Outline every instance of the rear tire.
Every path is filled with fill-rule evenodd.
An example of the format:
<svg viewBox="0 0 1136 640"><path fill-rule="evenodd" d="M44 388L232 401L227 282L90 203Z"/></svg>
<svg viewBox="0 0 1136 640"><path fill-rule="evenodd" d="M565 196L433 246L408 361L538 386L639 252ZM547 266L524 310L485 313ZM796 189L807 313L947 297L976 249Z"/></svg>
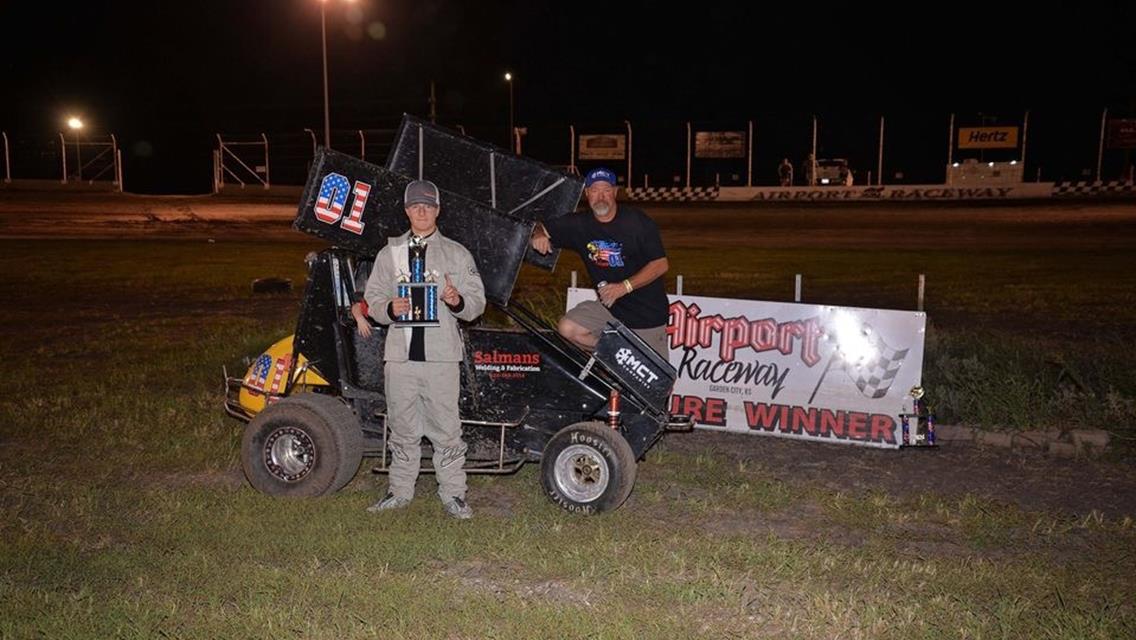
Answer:
<svg viewBox="0 0 1136 640"><path fill-rule="evenodd" d="M591 514L613 510L621 506L631 493L637 474L637 467L634 454L630 446L618 432L598 422L585 422L567 426L552 437L542 454L541 469L542 486L552 501L570 512Z"/></svg>
<svg viewBox="0 0 1136 640"><path fill-rule="evenodd" d="M242 441L241 457L244 473L252 486L265 494L281 496L313 497L333 493L348 483L358 470L362 458L363 440L360 424L354 413L343 401L331 396L315 393L305 393L279 400L258 414L246 427Z"/></svg>

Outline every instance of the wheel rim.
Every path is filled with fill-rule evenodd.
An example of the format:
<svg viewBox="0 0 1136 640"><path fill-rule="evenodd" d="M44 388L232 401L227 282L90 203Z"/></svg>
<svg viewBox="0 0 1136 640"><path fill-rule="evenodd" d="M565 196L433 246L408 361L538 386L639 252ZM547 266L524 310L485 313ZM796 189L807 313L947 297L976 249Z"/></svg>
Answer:
<svg viewBox="0 0 1136 640"><path fill-rule="evenodd" d="M576 444L566 448L557 456L554 467L554 476L558 488L568 498L579 503L586 503L598 499L606 490L610 481L610 470L607 460L594 449L585 445Z"/></svg>
<svg viewBox="0 0 1136 640"><path fill-rule="evenodd" d="M264 450L265 466L274 477L286 482L295 482L305 477L311 470L315 462L316 452L314 443L307 433L297 428L287 427L274 430L265 441Z"/></svg>

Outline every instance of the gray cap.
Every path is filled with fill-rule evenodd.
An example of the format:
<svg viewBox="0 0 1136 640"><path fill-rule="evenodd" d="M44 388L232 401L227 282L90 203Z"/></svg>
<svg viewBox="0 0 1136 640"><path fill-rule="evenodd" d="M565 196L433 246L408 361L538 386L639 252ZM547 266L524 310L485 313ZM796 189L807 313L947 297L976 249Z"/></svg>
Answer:
<svg viewBox="0 0 1136 640"><path fill-rule="evenodd" d="M440 207L440 202L439 191L437 187L433 182L425 180L416 180L409 183L405 189L404 198L404 205L407 207L417 204L424 204L435 207Z"/></svg>

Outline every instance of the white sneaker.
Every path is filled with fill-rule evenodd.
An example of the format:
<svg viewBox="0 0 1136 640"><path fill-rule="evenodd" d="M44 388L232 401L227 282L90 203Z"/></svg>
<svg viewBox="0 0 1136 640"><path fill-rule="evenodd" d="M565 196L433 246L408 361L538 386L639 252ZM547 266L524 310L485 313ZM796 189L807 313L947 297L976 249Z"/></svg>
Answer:
<svg viewBox="0 0 1136 640"><path fill-rule="evenodd" d="M411 502L411 498L398 497L393 494L388 492L382 499L366 509L367 512L375 513L387 510L399 509L408 506Z"/></svg>
<svg viewBox="0 0 1136 640"><path fill-rule="evenodd" d="M457 519L469 519L473 517L473 511L463 498L455 496L443 502L444 509L448 515Z"/></svg>

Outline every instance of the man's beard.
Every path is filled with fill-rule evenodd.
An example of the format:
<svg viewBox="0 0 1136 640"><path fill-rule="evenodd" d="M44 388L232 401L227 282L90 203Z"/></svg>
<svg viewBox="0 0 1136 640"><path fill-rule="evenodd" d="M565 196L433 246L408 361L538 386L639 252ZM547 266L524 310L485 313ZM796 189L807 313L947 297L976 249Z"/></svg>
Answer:
<svg viewBox="0 0 1136 640"><path fill-rule="evenodd" d="M609 214L611 210L611 205L604 203L598 203L593 205L590 205L593 212L597 217L603 217Z"/></svg>

